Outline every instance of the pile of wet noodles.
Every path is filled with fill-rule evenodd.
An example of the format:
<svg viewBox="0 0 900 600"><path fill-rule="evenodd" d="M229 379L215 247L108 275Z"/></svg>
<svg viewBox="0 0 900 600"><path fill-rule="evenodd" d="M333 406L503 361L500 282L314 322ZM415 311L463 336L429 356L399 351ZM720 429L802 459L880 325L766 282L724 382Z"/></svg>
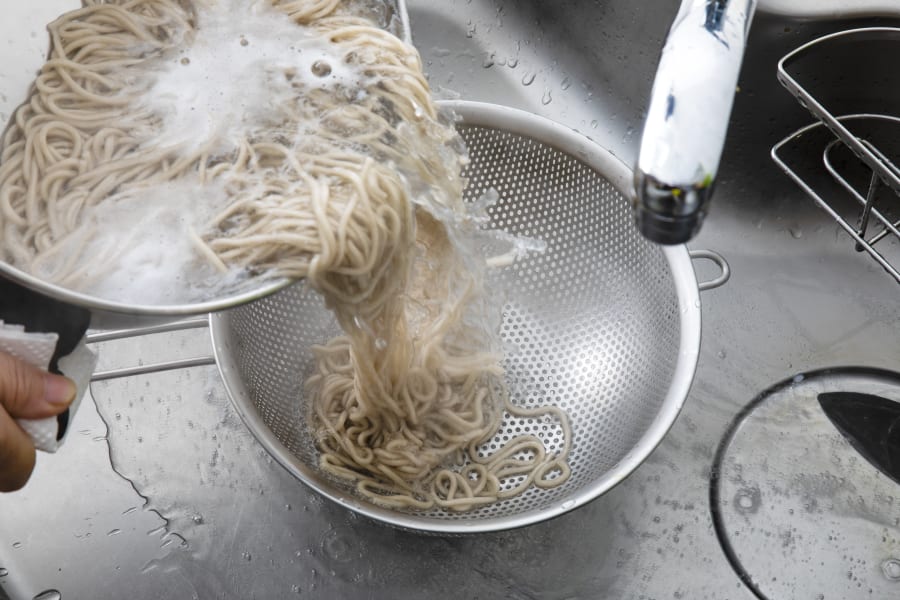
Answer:
<svg viewBox="0 0 900 600"><path fill-rule="evenodd" d="M566 460L571 437L566 413L555 407L525 409L508 399L497 336L500 307L485 290L488 265L471 232L483 224L463 201L465 150L451 119L437 109L416 51L346 2L317 0L278 1L224 0L90 0L51 24L51 52L26 101L15 114L0 147L0 220L3 260L48 282L125 302L145 300L156 291L210 294L228 285L268 278L303 278L322 295L344 333L313 349L317 367L304 383L304 405L323 468L381 506L467 511L536 487L558 487L570 476ZM552 418L563 429L563 450L550 454L537 436L522 434L486 449L505 416ZM162 294L159 303L183 298Z"/></svg>

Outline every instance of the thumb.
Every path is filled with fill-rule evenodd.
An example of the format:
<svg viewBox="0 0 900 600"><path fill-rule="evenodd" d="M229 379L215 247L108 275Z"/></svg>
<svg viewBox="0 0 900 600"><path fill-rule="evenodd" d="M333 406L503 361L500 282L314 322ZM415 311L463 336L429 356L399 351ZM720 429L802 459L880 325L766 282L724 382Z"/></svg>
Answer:
<svg viewBox="0 0 900 600"><path fill-rule="evenodd" d="M35 419L53 416L64 411L75 398L76 388L73 382L66 377L48 373L19 360L8 354L0 352L0 406L5 407L7 413L14 418Z"/></svg>

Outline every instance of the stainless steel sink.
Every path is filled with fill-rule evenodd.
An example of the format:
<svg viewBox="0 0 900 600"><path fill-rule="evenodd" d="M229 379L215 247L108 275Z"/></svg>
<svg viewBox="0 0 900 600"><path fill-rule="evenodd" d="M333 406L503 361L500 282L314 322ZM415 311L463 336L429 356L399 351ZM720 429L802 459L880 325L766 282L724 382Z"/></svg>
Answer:
<svg viewBox="0 0 900 600"><path fill-rule="evenodd" d="M900 370L900 287L866 256L854 252L852 242L769 159L771 145L813 120L776 81L776 61L795 47L824 33L865 25L900 25L900 16L813 22L759 12L754 21L712 210L693 247L711 247L726 256L734 273L728 285L704 295L701 362L683 414L651 458L623 483L590 505L546 523L504 533L456 537L424 536L374 524L314 495L273 462L243 427L211 366L97 383L75 419L73 435L58 455L41 455L34 478L23 491L0 497L0 598L29 599L55 589L62 598L553 598L841 598L886 597L900 594L889 561L900 559L900 487L871 499L864 485L853 487L865 507L834 526L827 508L835 495L814 484L829 477L810 466L809 484L778 485L789 474L772 472L748 498L750 508L732 531L718 529L709 500L721 440L755 397L775 383L818 368L852 366ZM677 6L676 0L596 1L410 0L411 27L434 87L443 93L530 110L574 128L633 164L658 53ZM203 329L100 344L102 368L209 353ZM41 15L21 14L22 27L4 23L0 37L0 94L28 55L39 65L41 23L74 3L41 2ZM799 497L815 496L819 512L798 510L781 530L766 516L791 509ZM756 545L727 555L720 539L742 533ZM832 522L819 538L808 528L793 536L791 520ZM773 559L765 572L748 567L748 552ZM882 532L876 539L853 537L843 526L861 531L872 525ZM777 441L759 447L755 459L781 455ZM744 509L744 495L720 499L728 505Z"/></svg>

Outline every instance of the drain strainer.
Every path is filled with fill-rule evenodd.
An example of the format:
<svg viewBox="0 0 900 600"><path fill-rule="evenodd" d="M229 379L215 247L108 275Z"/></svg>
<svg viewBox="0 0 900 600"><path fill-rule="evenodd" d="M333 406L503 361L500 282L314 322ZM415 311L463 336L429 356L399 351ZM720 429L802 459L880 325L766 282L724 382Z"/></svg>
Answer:
<svg viewBox="0 0 900 600"><path fill-rule="evenodd" d="M900 486L863 456L841 432L823 410L818 395L827 392L848 392L878 396L888 401L900 402L900 374L872 369L848 368L803 373L776 385L757 397L738 417L718 448L711 484L711 504L716 531L731 564L758 598L787 598L832 599L900 597Z"/></svg>

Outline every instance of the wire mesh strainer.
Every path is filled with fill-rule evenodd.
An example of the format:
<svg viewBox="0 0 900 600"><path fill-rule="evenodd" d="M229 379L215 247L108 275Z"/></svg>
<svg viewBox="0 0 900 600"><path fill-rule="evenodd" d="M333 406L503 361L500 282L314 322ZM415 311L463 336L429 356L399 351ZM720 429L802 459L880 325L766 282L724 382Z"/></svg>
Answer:
<svg viewBox="0 0 900 600"><path fill-rule="evenodd" d="M522 406L555 404L568 411L572 424L571 477L561 488L531 491L464 514L438 510L419 512L378 507L318 469L318 455L306 426L302 384L314 366L310 346L322 343L340 332L317 293L300 283L267 298L211 317L211 330L217 359L228 392L251 431L283 466L314 489L362 514L402 527L437 532L471 532L504 529L544 520L582 505L617 484L649 454L672 424L690 388L700 346L700 316L698 288L688 252L683 246L659 247L644 240L635 228L627 194L632 174L621 162L589 140L557 124L522 111L480 103L448 103L463 118L459 126L471 156L467 200L473 200L492 187L500 193L500 201L491 209L492 224L515 234L545 240L547 251L531 254L505 271L508 294L501 334L508 349L504 364L513 401ZM559 429L542 430L540 424L507 417L492 444L517 427L540 436L551 451L560 444ZM728 269L720 262L724 274L713 284L724 283Z"/></svg>

